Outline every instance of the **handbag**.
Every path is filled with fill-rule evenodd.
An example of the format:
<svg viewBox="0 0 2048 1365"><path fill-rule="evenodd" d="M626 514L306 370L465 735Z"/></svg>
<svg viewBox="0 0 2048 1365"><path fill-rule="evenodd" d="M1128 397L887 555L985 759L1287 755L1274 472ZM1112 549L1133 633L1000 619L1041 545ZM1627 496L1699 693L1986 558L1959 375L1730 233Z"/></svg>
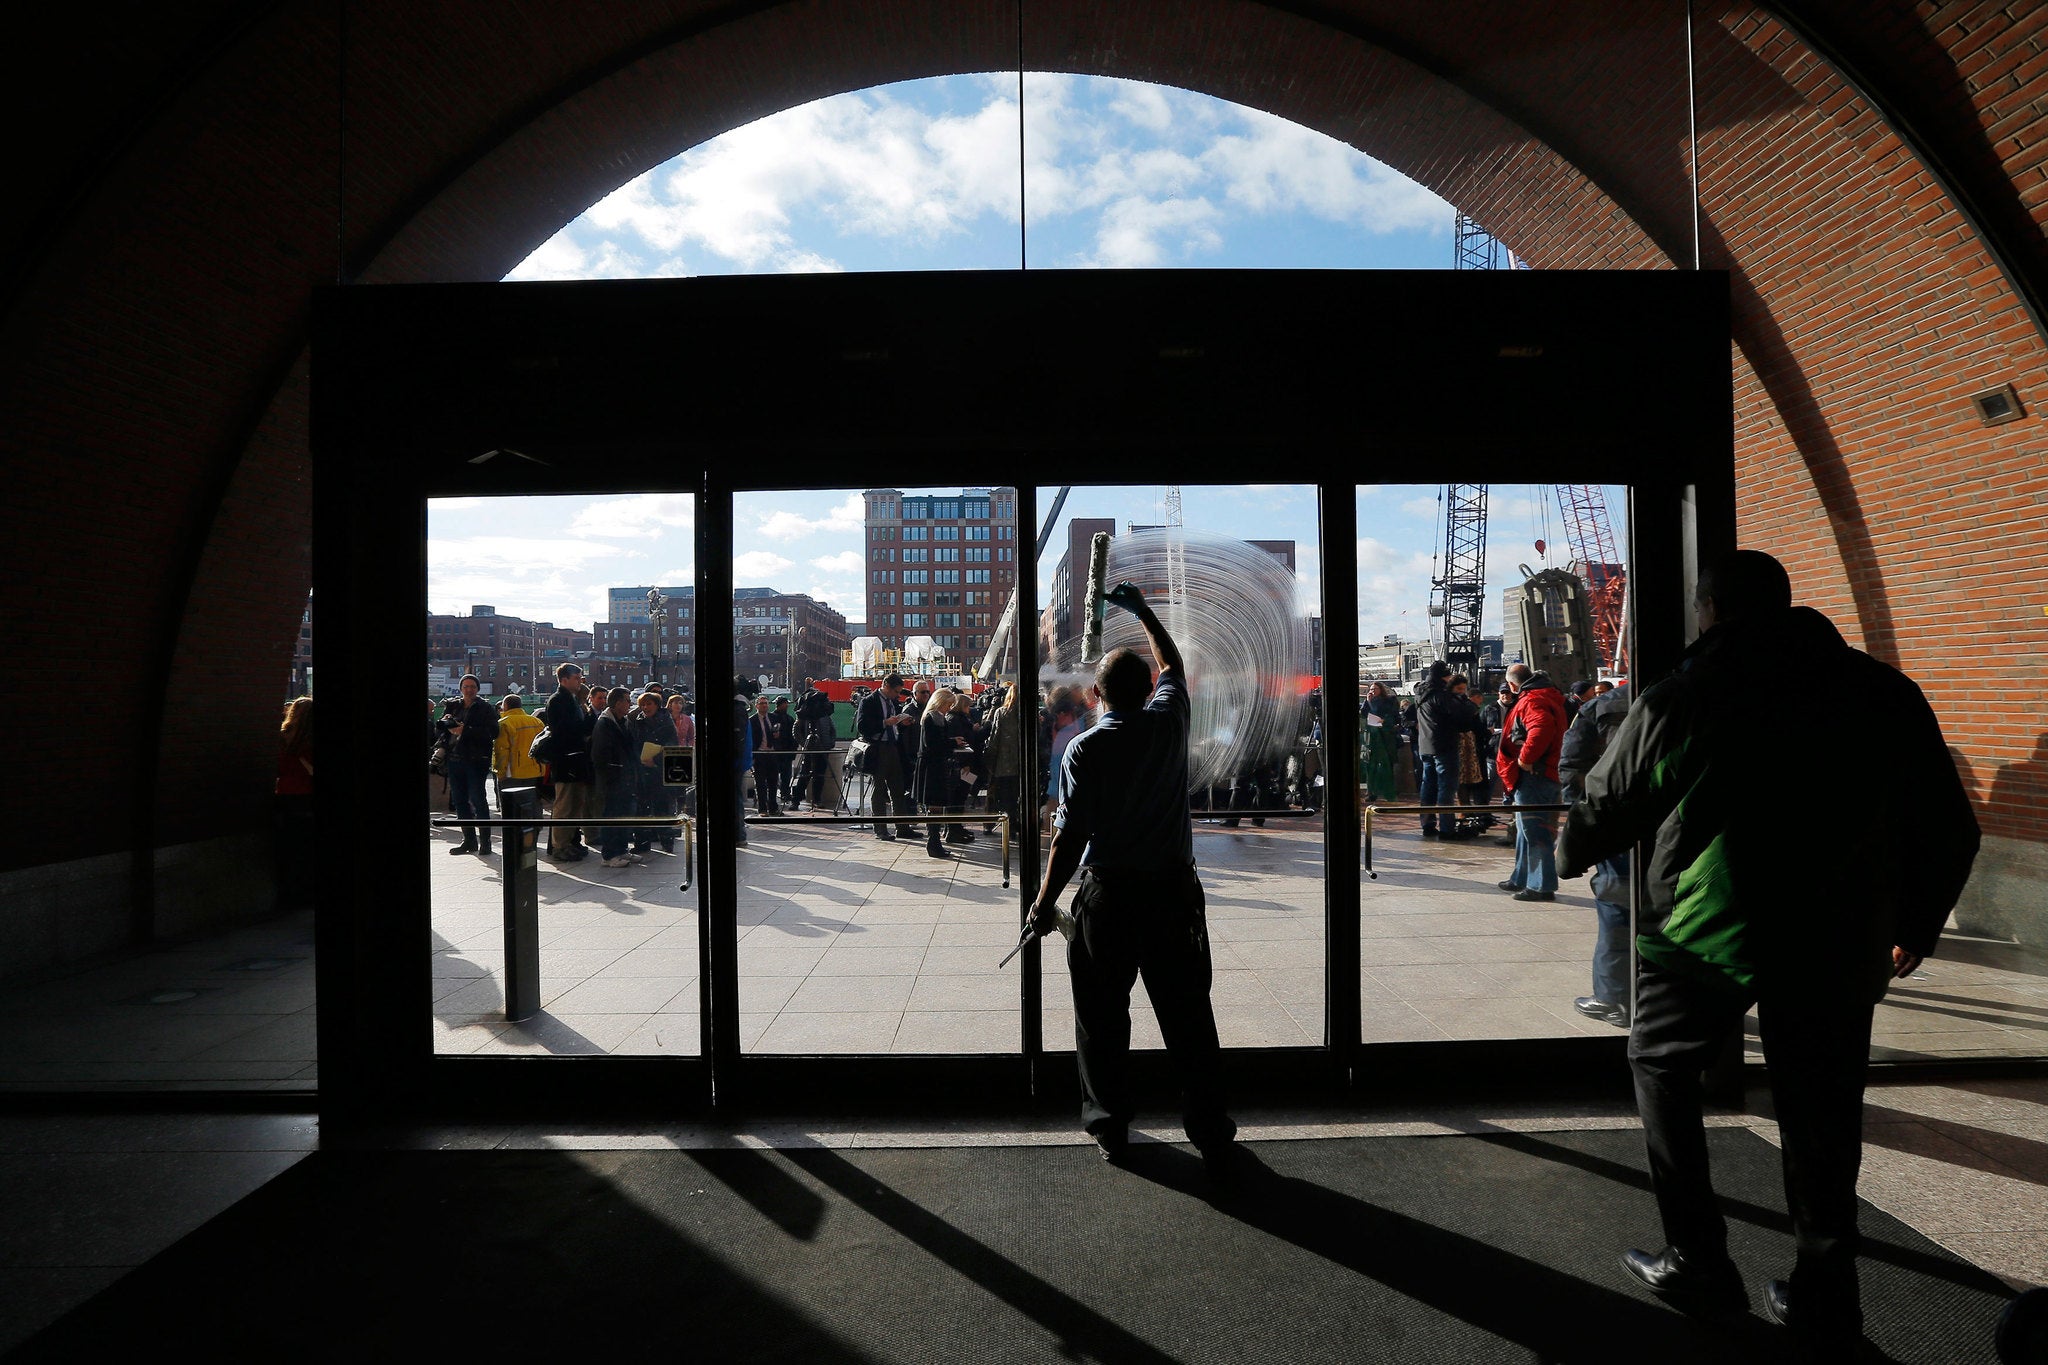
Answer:
<svg viewBox="0 0 2048 1365"><path fill-rule="evenodd" d="M845 768L857 772L865 771L866 757L870 747L869 740L857 738L850 744L845 761Z"/></svg>
<svg viewBox="0 0 2048 1365"><path fill-rule="evenodd" d="M429 766L430 773L444 776L450 749L449 740L445 737L436 741L430 753Z"/></svg>
<svg viewBox="0 0 2048 1365"><path fill-rule="evenodd" d="M550 728L544 726L534 739L529 749L529 753L533 760L542 764L551 764L558 761L559 756L556 752L556 738Z"/></svg>

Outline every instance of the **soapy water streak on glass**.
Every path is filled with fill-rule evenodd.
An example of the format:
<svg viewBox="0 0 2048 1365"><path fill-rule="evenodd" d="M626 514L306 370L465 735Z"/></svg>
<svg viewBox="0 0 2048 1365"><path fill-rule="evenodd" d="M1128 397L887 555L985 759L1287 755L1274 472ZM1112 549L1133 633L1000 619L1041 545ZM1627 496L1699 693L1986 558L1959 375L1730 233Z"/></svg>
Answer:
<svg viewBox="0 0 2048 1365"><path fill-rule="evenodd" d="M1192 703L1190 782L1193 790L1226 783L1262 764L1281 764L1303 730L1303 674L1312 671L1307 656L1308 629L1298 610L1296 580L1286 565L1269 553L1235 538L1167 527L1137 532L1111 539L1106 586L1127 580L1139 586L1180 648L1188 669ZM1061 644L1050 666L1041 671L1042 685L1093 685L1093 667L1082 664L1079 634ZM1103 650L1129 647L1151 662L1142 629L1130 614L1111 605L1103 623ZM1187 602L1168 601L1169 553L1177 548L1183 560Z"/></svg>

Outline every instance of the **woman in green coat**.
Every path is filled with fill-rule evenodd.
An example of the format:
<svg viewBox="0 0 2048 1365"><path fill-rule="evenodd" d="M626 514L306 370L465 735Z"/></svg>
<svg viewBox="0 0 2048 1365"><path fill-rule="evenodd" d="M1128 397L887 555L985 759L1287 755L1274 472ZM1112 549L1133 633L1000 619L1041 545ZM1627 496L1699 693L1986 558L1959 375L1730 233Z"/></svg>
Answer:
<svg viewBox="0 0 2048 1365"><path fill-rule="evenodd" d="M1383 682L1375 681L1370 684L1361 714L1359 780L1362 794L1367 801L1390 800L1396 795L1395 758L1398 742L1399 704Z"/></svg>

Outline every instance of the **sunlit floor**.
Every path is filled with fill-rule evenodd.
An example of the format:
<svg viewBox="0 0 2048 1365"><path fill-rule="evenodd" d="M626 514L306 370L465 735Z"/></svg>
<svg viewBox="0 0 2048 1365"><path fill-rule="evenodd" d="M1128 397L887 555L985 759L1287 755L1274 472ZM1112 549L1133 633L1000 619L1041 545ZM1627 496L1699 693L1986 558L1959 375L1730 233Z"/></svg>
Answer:
<svg viewBox="0 0 2048 1365"><path fill-rule="evenodd" d="M1002 890L996 842L986 836L951 863L927 860L919 843L880 844L864 831L762 826L740 858L743 1045L756 1052L1001 1052L1019 1047L1020 959L999 972L994 965L1015 939L1017 888ZM0 993L0 1089L304 1089L316 1085L312 913L301 912L211 937L11 983ZM447 1052L695 1053L699 978L695 895L680 893L681 867L661 854L635 870L541 866L544 1014L515 1028L504 1021L499 862L445 855L453 836L436 832L423 844L434 878L436 1046ZM1375 832L1375 880L1361 881L1363 1035L1369 1041L1612 1034L1571 1011L1571 998L1589 991L1593 913L1582 882L1567 883L1554 905L1518 905L1496 889L1510 851L1487 842L1428 844L1391 816ZM1272 822L1264 829L1196 825L1217 967L1214 997L1223 1041L1232 1046L1320 1041L1323 1015L1321 832L1316 821ZM1896 983L1878 1014L1873 1054L1878 1061L2048 1055L2048 952L1952 934L1912 980ZM1047 1046L1071 1045L1063 956L1056 943L1044 955ZM1134 1002L1138 1044L1158 1045L1141 988Z"/></svg>

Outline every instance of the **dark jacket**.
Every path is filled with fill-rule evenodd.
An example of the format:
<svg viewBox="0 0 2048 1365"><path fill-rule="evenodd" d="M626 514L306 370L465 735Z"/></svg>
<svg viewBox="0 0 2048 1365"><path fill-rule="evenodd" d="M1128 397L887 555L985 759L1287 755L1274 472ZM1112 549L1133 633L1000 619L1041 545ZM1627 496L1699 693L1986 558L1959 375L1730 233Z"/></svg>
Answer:
<svg viewBox="0 0 2048 1365"><path fill-rule="evenodd" d="M597 716L591 734L590 755L600 793L610 792L620 785L631 787L637 784L638 751L627 721L612 716L608 711Z"/></svg>
<svg viewBox="0 0 2048 1365"><path fill-rule="evenodd" d="M1477 707L1467 698L1453 692L1445 681L1429 679L1418 688L1415 702L1416 752L1422 755L1443 755L1455 758L1459 752L1459 735L1466 733L1481 733Z"/></svg>
<svg viewBox="0 0 2048 1365"><path fill-rule="evenodd" d="M1563 695L1544 673L1533 673L1521 688L1506 721L1507 735L1500 747L1496 765L1505 785L1512 790L1522 777L1522 764L1526 764L1549 779L1558 779L1562 742L1567 726Z"/></svg>
<svg viewBox="0 0 2048 1365"><path fill-rule="evenodd" d="M948 715L927 708L919 720L920 748L914 771L913 797L928 810L954 803L953 789L955 785L953 755L958 752L953 742L953 729Z"/></svg>
<svg viewBox="0 0 2048 1365"><path fill-rule="evenodd" d="M1562 777L1582 776L1593 768L1627 715L1629 698L1625 689L1618 689L1582 703L1565 734L1559 756L1559 770Z"/></svg>
<svg viewBox="0 0 2048 1365"><path fill-rule="evenodd" d="M862 700L856 714L856 731L858 737L872 744L886 744L901 745L905 727L889 727L884 723L887 718L899 713L898 707L877 689Z"/></svg>
<svg viewBox="0 0 2048 1365"><path fill-rule="evenodd" d="M637 708L629 713L627 727L632 752L631 758L637 786L643 798L651 799L663 789L661 764L647 765L640 761L642 746L650 742L669 748L679 743L672 717L666 710L657 710L652 717L644 716Z"/></svg>
<svg viewBox="0 0 2048 1365"><path fill-rule="evenodd" d="M595 779L588 751L595 717L580 699L566 690L558 688L545 705L541 717L551 735L555 760L550 764L554 781L589 782Z"/></svg>
<svg viewBox="0 0 2048 1365"><path fill-rule="evenodd" d="M1640 841L1650 846L1647 905L1639 913L1638 949L1645 959L1674 971L1758 994L1867 1002L1883 995L1893 945L1927 956L1968 877L1980 841L1977 823L1932 709L1916 685L1898 671L1848 646L1824 615L1794 607L1715 627L1688 649L1677 673L1636 698L1566 822L1558 850L1560 875L1568 878ZM1758 675L1822 678L1846 701L1834 718L1845 732L1865 736L1883 763L1884 788L1816 841L1813 822L1766 798L1756 777L1782 762L1783 731L1757 724L1752 683Z"/></svg>
<svg viewBox="0 0 2048 1365"><path fill-rule="evenodd" d="M447 716L437 724L437 735L446 734L449 739L449 759L480 765L488 770L492 763L499 722L497 713L491 705L480 698L465 709L459 710L454 718L462 721L463 729L459 736L454 735Z"/></svg>

